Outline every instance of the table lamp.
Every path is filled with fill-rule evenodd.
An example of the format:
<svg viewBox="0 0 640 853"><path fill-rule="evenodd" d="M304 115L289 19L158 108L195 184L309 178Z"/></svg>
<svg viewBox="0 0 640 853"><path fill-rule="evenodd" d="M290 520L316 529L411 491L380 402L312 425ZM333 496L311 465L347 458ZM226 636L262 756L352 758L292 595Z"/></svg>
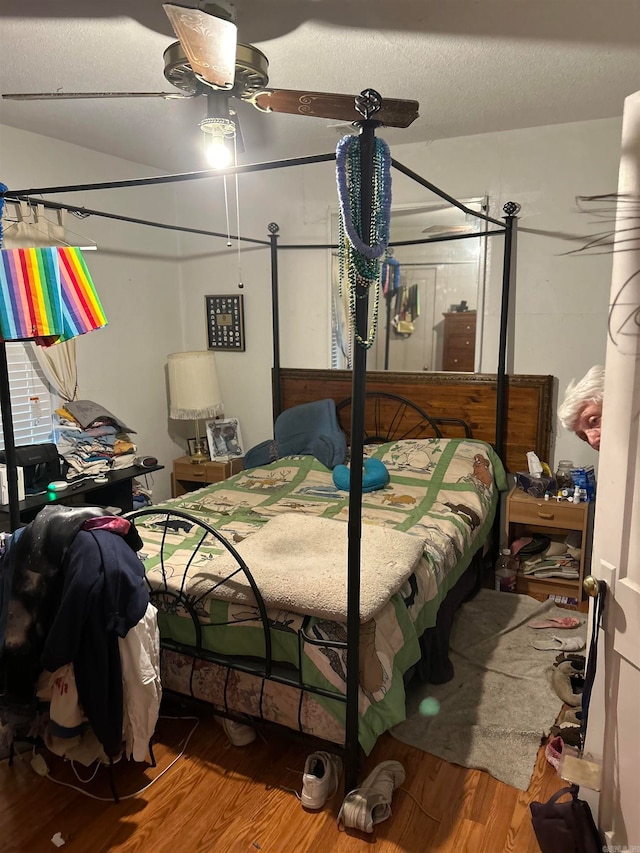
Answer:
<svg viewBox="0 0 640 853"><path fill-rule="evenodd" d="M196 434L194 452L190 454L190 461L195 464L209 460L206 441L200 434L200 419L221 417L223 408L222 400L214 356L210 351L193 351L168 354L167 360L170 404L169 417L178 420L194 420Z"/></svg>

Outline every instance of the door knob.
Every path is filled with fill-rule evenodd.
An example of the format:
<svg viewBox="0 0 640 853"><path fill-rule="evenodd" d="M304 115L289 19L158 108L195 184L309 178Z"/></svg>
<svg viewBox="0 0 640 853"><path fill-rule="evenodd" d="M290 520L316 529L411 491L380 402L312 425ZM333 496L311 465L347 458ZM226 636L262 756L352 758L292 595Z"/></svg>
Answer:
<svg viewBox="0 0 640 853"><path fill-rule="evenodd" d="M593 597L597 597L600 591L599 581L591 575L588 576L583 579L583 587L584 591L588 596Z"/></svg>

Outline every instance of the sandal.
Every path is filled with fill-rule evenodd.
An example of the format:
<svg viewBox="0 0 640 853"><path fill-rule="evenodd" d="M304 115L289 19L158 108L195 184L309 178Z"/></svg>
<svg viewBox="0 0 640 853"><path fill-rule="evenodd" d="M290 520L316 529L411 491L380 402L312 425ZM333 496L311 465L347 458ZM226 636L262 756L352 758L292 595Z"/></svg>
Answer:
<svg viewBox="0 0 640 853"><path fill-rule="evenodd" d="M582 691L578 692L574 691L570 676L571 672L570 663L565 663L553 668L552 673L552 685L559 698L566 704L573 708L580 708L582 703Z"/></svg>
<svg viewBox="0 0 640 853"><path fill-rule="evenodd" d="M530 628L537 629L547 628L564 629L570 629L579 627L582 623L580 619L573 617L554 617L544 620L535 620L529 623L528 624Z"/></svg>
<svg viewBox="0 0 640 853"><path fill-rule="evenodd" d="M582 637L573 636L564 638L560 638L554 635L548 637L534 640L531 644L535 649L546 651L556 650L569 651L578 651L585 647L585 641Z"/></svg>
<svg viewBox="0 0 640 853"><path fill-rule="evenodd" d="M561 713L556 723L557 727L567 723L572 726L581 726L582 718L582 711L575 708L568 708Z"/></svg>
<svg viewBox="0 0 640 853"><path fill-rule="evenodd" d="M573 669L578 672L584 672L586 663L586 659L584 655L573 653L562 652L556 656L554 666L568 661L571 662Z"/></svg>

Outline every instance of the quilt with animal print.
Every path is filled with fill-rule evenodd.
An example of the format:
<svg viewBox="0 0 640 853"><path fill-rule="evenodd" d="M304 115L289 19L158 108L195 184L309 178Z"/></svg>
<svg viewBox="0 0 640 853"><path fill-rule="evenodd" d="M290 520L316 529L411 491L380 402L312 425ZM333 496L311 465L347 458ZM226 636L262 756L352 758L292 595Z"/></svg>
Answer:
<svg viewBox="0 0 640 853"><path fill-rule="evenodd" d="M361 625L360 662L360 743L367 754L380 734L405 718L404 674L420 657L419 636L435 623L439 604L485 542L492 525L500 491L507 487L503 465L488 444L470 439L402 440L367 448L368 454L381 460L390 472L390 482L385 488L362 495L362 523L387 527L421 538L424 553L406 582L373 617ZM347 522L349 495L335 487L331 472L312 456L282 458L160 505L157 509L178 508L209 523L232 544L240 543L276 515L294 512ZM271 683L265 690L260 679L243 672L228 673L221 667L201 659L194 667L192 658L175 645L195 646L195 630L185 610L170 595L156 603L162 639L171 641L173 650L163 654L163 683L167 687L230 709L269 719L339 743L343 737L344 704L325 696L306 693L292 705L291 688ZM150 584L193 595L204 647L218 653L264 658L264 631L258 610L245 600L236 602L201 595L208 575L215 579L215 562L224 549L212 536L191 558L202 531L182 520L168 526L161 513L135 520L144 543L143 554ZM318 644L347 639L344 623L275 608L267 610L273 659L302 669L305 684L345 694L346 651Z"/></svg>

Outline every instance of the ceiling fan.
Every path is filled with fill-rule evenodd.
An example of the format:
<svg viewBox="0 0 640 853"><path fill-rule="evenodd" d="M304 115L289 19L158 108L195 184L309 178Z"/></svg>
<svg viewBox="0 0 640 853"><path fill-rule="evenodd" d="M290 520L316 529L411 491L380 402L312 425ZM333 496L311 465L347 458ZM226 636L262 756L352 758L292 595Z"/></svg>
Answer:
<svg viewBox="0 0 640 853"><path fill-rule="evenodd" d="M302 115L348 122L356 122L370 117L389 127L408 127L418 116L418 101L382 98L374 90L366 90L358 99L352 95L267 88L269 62L264 53L254 46L237 42L237 25L234 6L222 0L196 8L166 3L162 5L179 41L172 43L164 52L164 77L182 93L167 92L33 93L2 94L2 98L16 100L49 100L107 98L158 97L170 100L207 95L207 116L199 123L215 155L228 151L228 141L233 140L240 151L244 151L234 100L247 102L260 111Z"/></svg>

